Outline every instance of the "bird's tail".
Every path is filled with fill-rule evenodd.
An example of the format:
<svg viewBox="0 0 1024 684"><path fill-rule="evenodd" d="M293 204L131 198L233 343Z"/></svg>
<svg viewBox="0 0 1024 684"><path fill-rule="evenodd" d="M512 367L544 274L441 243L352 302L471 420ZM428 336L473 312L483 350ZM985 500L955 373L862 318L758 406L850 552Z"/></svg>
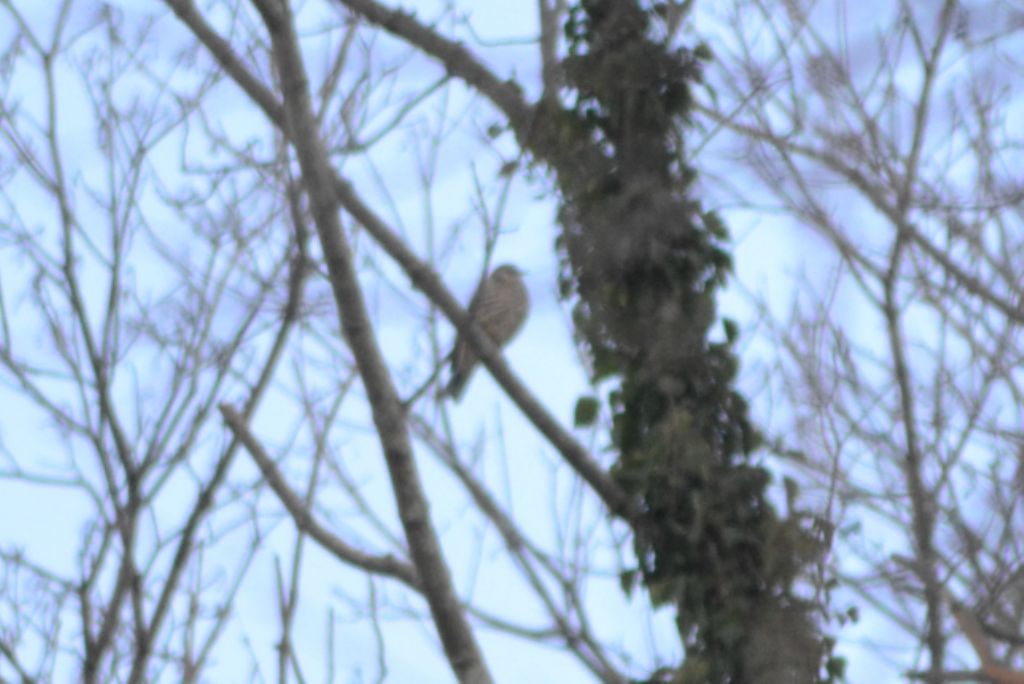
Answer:
<svg viewBox="0 0 1024 684"><path fill-rule="evenodd" d="M456 401L460 400L469 378L469 373L455 371L452 375L447 385L442 392L442 396L446 396L451 398Z"/></svg>

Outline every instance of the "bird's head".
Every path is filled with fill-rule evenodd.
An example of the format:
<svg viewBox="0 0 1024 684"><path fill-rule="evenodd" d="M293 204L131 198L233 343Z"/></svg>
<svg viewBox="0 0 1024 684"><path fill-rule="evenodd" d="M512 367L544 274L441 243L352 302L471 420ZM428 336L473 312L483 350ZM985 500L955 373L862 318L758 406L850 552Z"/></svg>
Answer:
<svg viewBox="0 0 1024 684"><path fill-rule="evenodd" d="M511 264L503 264L495 269L492 274L492 278L496 281L513 281L522 280L523 272L515 266Z"/></svg>

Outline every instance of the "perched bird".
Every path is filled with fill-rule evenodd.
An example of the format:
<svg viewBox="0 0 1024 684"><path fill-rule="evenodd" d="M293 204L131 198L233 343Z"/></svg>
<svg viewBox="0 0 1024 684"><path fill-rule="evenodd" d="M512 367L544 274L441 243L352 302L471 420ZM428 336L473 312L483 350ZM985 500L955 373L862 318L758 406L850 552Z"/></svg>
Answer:
<svg viewBox="0 0 1024 684"><path fill-rule="evenodd" d="M529 308L529 298L521 273L514 265L504 264L495 269L479 286L469 305L469 314L498 347L506 345L520 329L526 318ZM478 362L478 357L461 332L457 338L451 359L451 378L443 393L456 399L460 397L471 374Z"/></svg>

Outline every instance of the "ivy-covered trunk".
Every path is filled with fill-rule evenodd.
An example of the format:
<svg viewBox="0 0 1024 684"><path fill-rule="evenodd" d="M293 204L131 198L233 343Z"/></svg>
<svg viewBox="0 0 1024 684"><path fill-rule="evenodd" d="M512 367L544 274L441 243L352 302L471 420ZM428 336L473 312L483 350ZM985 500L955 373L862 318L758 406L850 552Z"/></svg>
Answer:
<svg viewBox="0 0 1024 684"><path fill-rule="evenodd" d="M618 454L613 476L637 503L635 547L640 567L623 578L628 591L639 578L656 604L673 604L687 657L670 682L810 682L836 674L840 664L830 659L808 603L794 596L793 585L822 547L800 517L781 518L766 498L769 472L750 461L760 437L748 418L747 403L733 387L738 365L732 346L738 329L726 319L721 342L708 340L716 320L715 295L731 268L725 224L691 195L695 172L685 161L681 132L689 122L692 84L700 80L702 62L711 56L707 47L674 50L652 37L654 11L632 0L582 0L571 12L565 29L571 52L563 64L570 107L548 104L544 145L562 192L560 251L563 259L562 292L576 301L574 317L578 333L592 355L594 381L613 377L620 383L608 398L614 422L612 439Z"/></svg>

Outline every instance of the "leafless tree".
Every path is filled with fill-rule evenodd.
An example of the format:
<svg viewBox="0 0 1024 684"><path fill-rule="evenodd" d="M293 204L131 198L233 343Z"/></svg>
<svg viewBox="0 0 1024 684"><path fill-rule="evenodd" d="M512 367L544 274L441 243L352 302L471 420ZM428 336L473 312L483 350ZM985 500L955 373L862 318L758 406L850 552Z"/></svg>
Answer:
<svg viewBox="0 0 1024 684"><path fill-rule="evenodd" d="M530 212L547 212L522 177L522 149L503 128L505 120L521 140L535 110L524 89L549 98L557 89L558 34L565 3L543 0L525 28L541 35L524 44L493 42L475 31L512 29L506 22L482 26L449 9L422 20L372 1L289 3L280 0L198 3L169 0L159 9L66 0L56 5L5 1L0 110L3 213L0 222L0 447L4 528L0 582L0 677L36 681L147 681L359 679L490 681L498 663L524 681L557 672L617 683L678 661L678 650L642 597L625 598L617 575L630 563L626 527L610 520L629 506L600 461L597 433L572 431L570 382L542 402L468 318L462 304L498 253L518 259L535 293L535 340L523 347L535 381L556 369L582 389L566 321L555 301L551 248L554 235L529 224ZM480 400L456 409L436 392L457 327L518 411L475 376ZM514 62L531 67L521 87L506 78ZM493 70L459 41L471 42L499 62Z"/></svg>
<svg viewBox="0 0 1024 684"><path fill-rule="evenodd" d="M1024 8L1013 2L781 2L741 0L721 6L718 19L698 26L717 54L702 111L725 173L705 186L738 217L757 214L759 224L746 238L778 251L800 278L787 310L778 299L757 297L771 348L766 365L775 411L774 434L777 451L792 458L839 526L835 558L873 636L864 652L913 677L936 683L978 676L976 661L951 610L951 599L962 601L994 645L993 662L1020 668L1024 618L1021 588L1020 500L1024 442L1021 418L1021 343L1024 320L1024 192L1021 101ZM902 648L885 648L899 633Z"/></svg>

